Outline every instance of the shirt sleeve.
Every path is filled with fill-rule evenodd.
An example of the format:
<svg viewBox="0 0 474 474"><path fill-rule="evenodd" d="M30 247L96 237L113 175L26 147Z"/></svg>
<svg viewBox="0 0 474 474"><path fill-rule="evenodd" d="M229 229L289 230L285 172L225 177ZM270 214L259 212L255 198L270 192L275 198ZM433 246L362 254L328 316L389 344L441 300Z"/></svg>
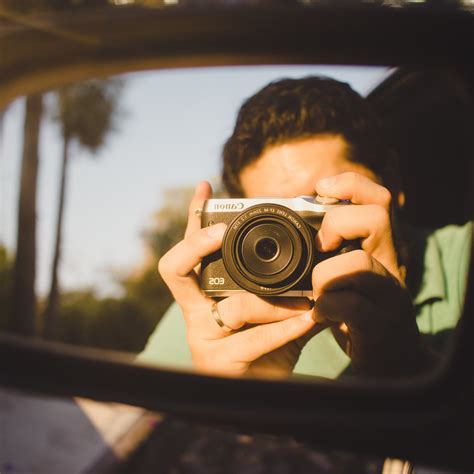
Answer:
<svg viewBox="0 0 474 474"><path fill-rule="evenodd" d="M434 350L441 353L447 350L453 333L463 310L470 264L473 227L472 221L462 226L451 225L436 231L429 236L427 248L425 255L425 284L416 299L417 317L417 324L428 345Z"/></svg>

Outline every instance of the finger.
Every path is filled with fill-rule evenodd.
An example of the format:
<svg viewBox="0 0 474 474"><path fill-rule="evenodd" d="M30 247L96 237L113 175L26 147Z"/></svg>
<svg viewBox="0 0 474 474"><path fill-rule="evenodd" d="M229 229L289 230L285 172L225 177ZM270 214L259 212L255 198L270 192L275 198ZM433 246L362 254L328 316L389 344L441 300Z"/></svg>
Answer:
<svg viewBox="0 0 474 474"><path fill-rule="evenodd" d="M324 293L315 304L314 308L315 318L333 322L343 322L349 327L349 331L356 335L363 332L363 336L372 341L385 338L384 333L389 330L397 330L400 326L401 318L405 315L411 314L411 308L404 304L405 298L390 299L386 297L385 302L385 308L379 305L384 302L375 300L355 289L348 288ZM387 301L391 302L387 305Z"/></svg>
<svg viewBox="0 0 474 474"><path fill-rule="evenodd" d="M342 289L356 289L371 297L380 298L381 287L386 281L390 282L390 287L398 288L399 284L383 265L363 250L356 250L327 259L321 262L313 269L312 278L313 296L316 301L324 293L328 291L336 291Z"/></svg>
<svg viewBox="0 0 474 474"><path fill-rule="evenodd" d="M312 274L312 278L313 296L316 301L325 291L338 290L344 288L350 288L354 286L353 281L349 278L356 274L367 273L373 273L382 277L386 277L389 275L387 270L375 259L366 252L362 250L355 250L350 252L327 259L317 264L314 268Z"/></svg>
<svg viewBox="0 0 474 474"><path fill-rule="evenodd" d="M202 295L199 283L193 268L200 263L203 257L212 253L220 248L222 244L222 238L225 231L226 225L221 223L202 229L200 229L181 241L166 253L159 261L158 268L159 272L178 303L184 310L189 309L193 309L196 301L202 302L207 302L208 299Z"/></svg>
<svg viewBox="0 0 474 474"><path fill-rule="evenodd" d="M352 289L342 289L334 292L328 292L321 296L316 302L314 308L315 317L320 320L335 322L343 322L348 326L350 331L377 332L379 326L383 326L380 322L380 309L368 298L364 295Z"/></svg>
<svg viewBox="0 0 474 474"><path fill-rule="evenodd" d="M257 295L245 292L226 298L218 303L218 311L221 319L225 325L235 330L242 328L246 324L258 324L267 323L284 320L301 314L309 310L312 306L307 298L275 298L271 299L258 297ZM212 329L215 329L215 324L212 320Z"/></svg>
<svg viewBox="0 0 474 474"><path fill-rule="evenodd" d="M291 341L301 337L313 328L316 323L313 318L313 311L312 309L300 315L281 321L259 325L238 333L232 335L233 343L230 350L232 351L231 358L244 362L251 362L270 352L279 348Z"/></svg>
<svg viewBox="0 0 474 474"><path fill-rule="evenodd" d="M194 232L201 228L201 219L200 214L197 210L202 210L205 200L212 198L212 189L210 184L206 181L201 181L196 187L194 195L190 202L188 210L188 220L187 227L185 233L185 238Z"/></svg>
<svg viewBox="0 0 474 474"><path fill-rule="evenodd" d="M389 213L385 208L379 205L362 205L358 206L341 206L327 212L322 221L321 226L316 237L316 244L319 249L324 252L335 250L345 241L360 239L362 249L366 251L382 263L390 272L398 277L398 260L393 241Z"/></svg>
<svg viewBox="0 0 474 474"><path fill-rule="evenodd" d="M349 200L354 204L378 204L389 210L391 201L391 194L387 189L368 177L356 172L346 172L337 175L319 180L316 184L315 188L317 193L322 196L333 197L342 200Z"/></svg>

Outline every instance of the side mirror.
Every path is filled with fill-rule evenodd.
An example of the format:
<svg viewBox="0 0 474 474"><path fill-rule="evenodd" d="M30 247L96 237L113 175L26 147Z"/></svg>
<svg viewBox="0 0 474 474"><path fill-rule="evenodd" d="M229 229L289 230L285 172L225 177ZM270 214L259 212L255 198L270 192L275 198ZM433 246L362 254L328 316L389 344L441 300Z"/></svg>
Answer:
<svg viewBox="0 0 474 474"><path fill-rule="evenodd" d="M203 8L177 7L150 9L143 7L122 7L107 4L96 8L76 8L73 15L69 10L23 11L0 9L4 27L0 65L0 108L17 97L37 93L72 82L119 74L158 69L273 64L388 66L404 66L434 71L445 68L458 71L472 88L474 78L472 72L474 16L464 10L424 7L387 8L364 5L338 8L313 5ZM437 370L413 380L360 379L332 381L305 378L277 380L231 379L170 370L132 363L128 357L94 349L83 349L4 333L0 335L0 383L4 386L35 392L121 402L174 413L185 417L252 430L288 434L319 445L406 458L428 464L464 469L470 466L471 429L469 417L472 392L472 357L470 345L474 307L474 271L471 259L464 309L449 354ZM459 160L472 172L472 156L467 154ZM429 186L420 182L420 193ZM374 101L384 97L382 90ZM465 200L471 195L466 187Z"/></svg>

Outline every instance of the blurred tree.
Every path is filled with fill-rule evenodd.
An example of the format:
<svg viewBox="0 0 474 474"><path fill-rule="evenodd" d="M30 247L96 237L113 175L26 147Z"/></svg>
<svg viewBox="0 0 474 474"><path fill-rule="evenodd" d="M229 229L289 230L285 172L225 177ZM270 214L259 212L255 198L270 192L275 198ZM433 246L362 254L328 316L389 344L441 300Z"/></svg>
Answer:
<svg viewBox="0 0 474 474"><path fill-rule="evenodd" d="M39 155L39 142L40 126L43 113L43 98L40 93L26 97L21 171L19 197L17 236L17 245L13 273L11 304L7 326L8 330L27 335L34 335L36 331L35 323L36 313L35 279L36 271L36 202Z"/></svg>
<svg viewBox="0 0 474 474"><path fill-rule="evenodd" d="M127 298L98 298L93 291L81 291L69 292L62 295L57 324L55 328L55 338L64 342L85 346L131 352L137 352L141 350L151 329L149 319L138 301Z"/></svg>
<svg viewBox="0 0 474 474"><path fill-rule="evenodd" d="M54 328L59 300L58 267L61 256L61 246L63 219L67 179L67 171L70 155L70 145L74 141L81 147L95 154L104 145L107 135L114 130L119 112L118 100L123 84L120 79L109 79L107 80L93 80L65 87L57 91L56 98L56 110L54 118L60 124L63 141L61 177L57 216L55 248L52 266L50 289L43 317L43 337L50 338L54 336Z"/></svg>
<svg viewBox="0 0 474 474"><path fill-rule="evenodd" d="M152 253L155 259L159 259L173 246L183 238L187 223L188 215L188 207L194 193L194 186L185 186L166 189L163 193L163 203L160 209L154 214L152 223L149 228L145 230L143 235L145 243ZM220 185L213 185L214 190L213 194L213 198L224 198L225 194Z"/></svg>
<svg viewBox="0 0 474 474"><path fill-rule="evenodd" d="M194 193L194 187L186 186L184 187L167 189L163 193L163 202L162 207L153 215L153 221L148 229L144 230L143 237L147 246L156 260L160 258L174 245L183 238L188 218L188 205Z"/></svg>
<svg viewBox="0 0 474 474"><path fill-rule="evenodd" d="M9 255L8 255L6 247L0 244L0 308L10 308L10 293L11 289L12 277L13 262ZM8 313L5 311L0 311L0 330L5 330L7 326L7 319Z"/></svg>

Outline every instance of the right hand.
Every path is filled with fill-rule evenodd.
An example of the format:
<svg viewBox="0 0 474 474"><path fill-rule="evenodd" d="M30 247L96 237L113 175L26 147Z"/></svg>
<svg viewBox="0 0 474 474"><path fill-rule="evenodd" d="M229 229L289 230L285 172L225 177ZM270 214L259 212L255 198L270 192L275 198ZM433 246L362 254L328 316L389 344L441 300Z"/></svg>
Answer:
<svg viewBox="0 0 474 474"><path fill-rule="evenodd" d="M235 331L225 332L211 316L211 307L214 301L202 293L198 278L199 267L203 257L217 251L221 246L226 226L222 223L201 229L200 219L193 211L203 207L204 201L212 196L212 191L208 182L201 182L197 187L189 207L188 223L184 239L167 252L160 260L158 267L160 273L183 312L187 333L187 338L195 367L204 372L231 376L240 375L285 376L291 374L300 354L302 348L309 338L322 329L315 323L309 301L304 298L262 298L250 293L242 292L218 302L218 312L223 322Z"/></svg>

